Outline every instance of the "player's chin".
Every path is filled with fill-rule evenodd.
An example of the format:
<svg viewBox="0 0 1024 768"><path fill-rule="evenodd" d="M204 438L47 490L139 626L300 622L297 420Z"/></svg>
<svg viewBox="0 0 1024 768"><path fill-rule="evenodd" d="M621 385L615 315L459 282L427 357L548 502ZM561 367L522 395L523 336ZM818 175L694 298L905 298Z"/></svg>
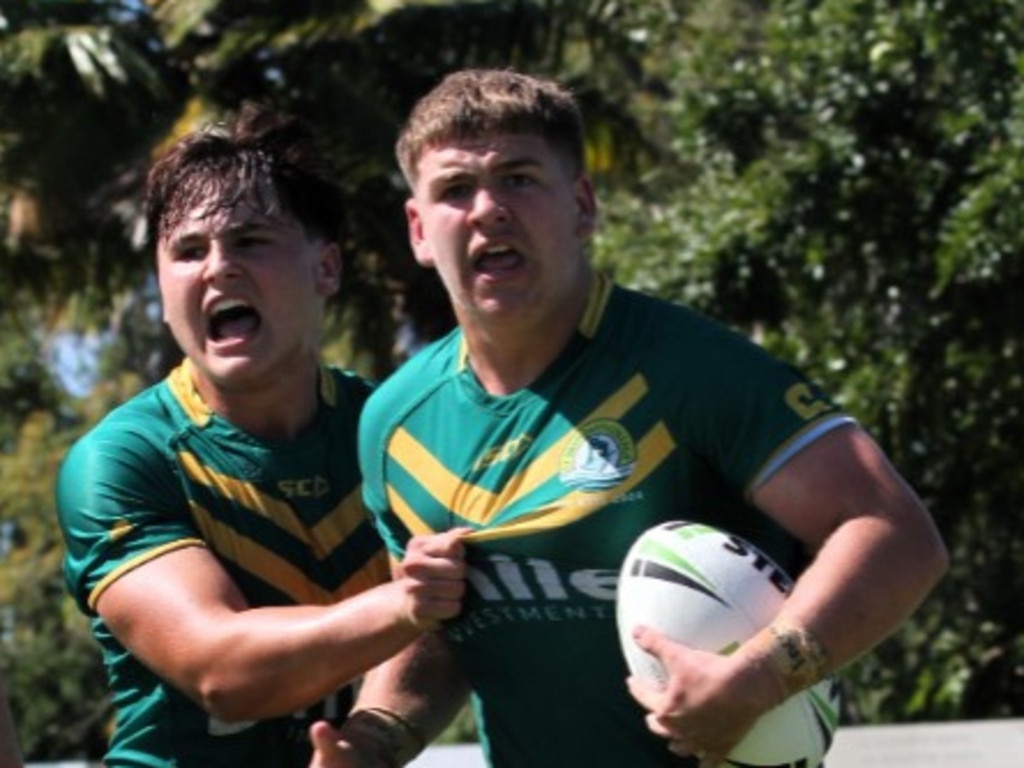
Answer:
<svg viewBox="0 0 1024 768"><path fill-rule="evenodd" d="M210 385L220 390L229 391L248 388L260 380L263 370L269 367L258 358L247 354L238 354L230 355L218 353L211 354L209 351L200 358L192 358L193 365L198 371L200 377L205 379Z"/></svg>

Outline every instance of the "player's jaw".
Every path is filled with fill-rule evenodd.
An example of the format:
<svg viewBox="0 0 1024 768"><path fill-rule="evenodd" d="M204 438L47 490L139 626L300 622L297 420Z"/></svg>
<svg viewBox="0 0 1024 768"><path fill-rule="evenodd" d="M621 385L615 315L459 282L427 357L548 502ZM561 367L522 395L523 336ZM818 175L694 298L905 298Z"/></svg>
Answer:
<svg viewBox="0 0 1024 768"><path fill-rule="evenodd" d="M270 371L272 367L269 363L267 333L266 327L261 324L260 329L240 335L221 335L217 332L208 332L200 336L186 353L192 360L197 371L208 387L226 392L247 388L260 378L260 370Z"/></svg>
<svg viewBox="0 0 1024 768"><path fill-rule="evenodd" d="M460 271L461 289L464 304L472 305L477 311L489 314L512 310L522 303L524 296L533 292L540 275L539 266L531 250L523 240L506 236L498 238L473 238L464 254Z"/></svg>
<svg viewBox="0 0 1024 768"><path fill-rule="evenodd" d="M255 297L238 292L232 293L208 293L186 332L191 338L178 340L209 387L227 392L263 387L277 380L283 367L293 367L301 361L315 364L316 354L311 334L303 334L300 316L304 310L294 308L286 315L287 307L268 306Z"/></svg>

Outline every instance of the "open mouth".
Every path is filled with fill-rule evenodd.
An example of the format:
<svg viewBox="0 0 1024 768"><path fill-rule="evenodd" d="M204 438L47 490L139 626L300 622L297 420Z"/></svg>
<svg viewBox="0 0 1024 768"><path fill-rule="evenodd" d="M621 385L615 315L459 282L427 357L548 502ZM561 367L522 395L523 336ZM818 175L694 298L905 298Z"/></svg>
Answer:
<svg viewBox="0 0 1024 768"><path fill-rule="evenodd" d="M486 249L478 255L474 263L474 269L479 272L489 273L507 271L518 267L523 261L522 255L512 248L501 246Z"/></svg>
<svg viewBox="0 0 1024 768"><path fill-rule="evenodd" d="M209 315L207 331L210 338L216 342L248 338L258 330L261 324L261 318L255 309L242 301L229 299L217 302L213 307Z"/></svg>

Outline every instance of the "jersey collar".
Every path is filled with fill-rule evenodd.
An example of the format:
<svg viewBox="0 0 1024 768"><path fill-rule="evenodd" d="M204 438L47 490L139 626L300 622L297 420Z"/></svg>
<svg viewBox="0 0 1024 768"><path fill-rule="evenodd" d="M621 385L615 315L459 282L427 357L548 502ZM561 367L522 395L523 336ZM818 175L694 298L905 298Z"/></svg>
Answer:
<svg viewBox="0 0 1024 768"><path fill-rule="evenodd" d="M186 358L168 375L168 383L172 393L192 422L201 427L205 427L215 414L202 397L194 383L194 367L190 359ZM335 407L337 400L337 383L322 362L319 366L319 399L329 407Z"/></svg>
<svg viewBox="0 0 1024 768"><path fill-rule="evenodd" d="M596 335L604 314L614 286L613 280L605 273L595 272L589 288L587 301L578 326L579 334L588 339L592 339ZM469 353L464 333L460 339L456 369L461 374L469 365Z"/></svg>

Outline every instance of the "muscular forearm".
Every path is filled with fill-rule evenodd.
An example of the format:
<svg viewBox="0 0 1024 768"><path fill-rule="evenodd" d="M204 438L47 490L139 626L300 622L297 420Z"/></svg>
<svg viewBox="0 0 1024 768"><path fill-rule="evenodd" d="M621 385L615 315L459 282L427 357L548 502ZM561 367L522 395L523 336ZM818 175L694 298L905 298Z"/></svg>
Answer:
<svg viewBox="0 0 1024 768"><path fill-rule="evenodd" d="M922 601L946 569L944 550L927 529L912 537L892 531L886 522L873 517L846 522L829 538L811 566L804 573L773 623L745 644L740 655L762 674L775 680L774 694L769 684L759 688L769 696L765 701L767 707L809 686L861 656L895 631Z"/></svg>
<svg viewBox="0 0 1024 768"><path fill-rule="evenodd" d="M428 743L436 738L462 707L468 694L468 686L455 665L446 642L438 631L424 636L395 657L371 672L365 680L352 715L341 728L340 737L373 765L402 766L415 757Z"/></svg>
<svg viewBox="0 0 1024 768"><path fill-rule="evenodd" d="M250 720L282 715L308 706L337 690L403 648L423 631L413 623L396 617L394 609L400 598L389 594L402 588L393 582L350 599L326 611L322 607L302 606L250 609L230 615L216 638L211 638L202 658L198 658L185 687L209 713L223 720Z"/></svg>
<svg viewBox="0 0 1024 768"><path fill-rule="evenodd" d="M361 688L355 708L382 707L396 711L416 726L429 742L437 737L452 720L464 704L469 694L469 685L456 664L446 640L439 630L426 634L399 654L367 675Z"/></svg>
<svg viewBox="0 0 1024 768"><path fill-rule="evenodd" d="M898 628L920 604L944 573L946 566L945 551L930 526L920 525L921 530L909 530L906 524L897 532L888 520L866 517L845 522L828 540L801 578L778 618L780 623L810 629L827 651L830 672L840 668L868 651Z"/></svg>
<svg viewBox="0 0 1024 768"><path fill-rule="evenodd" d="M202 547L187 547L160 556L114 580L96 597L97 612L132 655L172 685L194 699L214 717L228 722L260 719L287 714L311 706L399 651L427 629L458 613L464 588L460 545L456 533L411 539L405 563L393 580L335 604L252 607L218 561Z"/></svg>
<svg viewBox="0 0 1024 768"><path fill-rule="evenodd" d="M870 437L860 428L849 427L831 432L793 458L754 494L754 503L800 539L815 556L811 564L800 577L776 621L782 625L811 632L827 653L826 671L834 671L863 654L892 633L917 608L944 573L948 564L946 550L927 510Z"/></svg>

